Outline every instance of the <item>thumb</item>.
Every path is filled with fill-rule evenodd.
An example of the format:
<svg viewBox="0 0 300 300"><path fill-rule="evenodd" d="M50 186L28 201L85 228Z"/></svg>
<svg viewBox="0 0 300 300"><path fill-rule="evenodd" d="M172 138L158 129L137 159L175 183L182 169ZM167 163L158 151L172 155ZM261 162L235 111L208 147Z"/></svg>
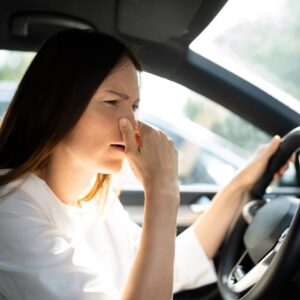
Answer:
<svg viewBox="0 0 300 300"><path fill-rule="evenodd" d="M270 157L277 151L279 146L281 142L281 138L277 135L273 137L273 138L266 149L265 150L265 156Z"/></svg>
<svg viewBox="0 0 300 300"><path fill-rule="evenodd" d="M125 144L125 151L128 152L132 152L136 147L136 143L134 129L131 123L127 118L122 117L119 121L119 127L121 132L122 138Z"/></svg>

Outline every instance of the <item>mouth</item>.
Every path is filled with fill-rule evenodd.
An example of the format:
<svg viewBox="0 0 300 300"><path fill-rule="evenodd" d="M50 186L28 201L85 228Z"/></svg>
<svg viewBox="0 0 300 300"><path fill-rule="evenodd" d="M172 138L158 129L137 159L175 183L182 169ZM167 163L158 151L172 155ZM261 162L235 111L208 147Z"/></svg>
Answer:
<svg viewBox="0 0 300 300"><path fill-rule="evenodd" d="M111 144L110 146L119 151L124 152L125 152L125 145L121 144Z"/></svg>

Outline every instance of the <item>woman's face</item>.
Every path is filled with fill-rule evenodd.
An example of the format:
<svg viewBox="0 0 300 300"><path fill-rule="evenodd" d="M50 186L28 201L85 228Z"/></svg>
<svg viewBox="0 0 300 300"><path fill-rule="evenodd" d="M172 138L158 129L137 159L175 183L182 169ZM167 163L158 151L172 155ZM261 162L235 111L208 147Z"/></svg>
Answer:
<svg viewBox="0 0 300 300"><path fill-rule="evenodd" d="M137 126L135 114L139 104L139 90L137 72L134 66L128 59L124 59L111 73L98 88L80 119L68 137L64 140L63 145L68 154L72 156L79 164L93 172L105 174L110 174L120 171L125 154L124 147L115 145L124 145L118 123L121 117L125 117L129 119L135 127Z"/></svg>

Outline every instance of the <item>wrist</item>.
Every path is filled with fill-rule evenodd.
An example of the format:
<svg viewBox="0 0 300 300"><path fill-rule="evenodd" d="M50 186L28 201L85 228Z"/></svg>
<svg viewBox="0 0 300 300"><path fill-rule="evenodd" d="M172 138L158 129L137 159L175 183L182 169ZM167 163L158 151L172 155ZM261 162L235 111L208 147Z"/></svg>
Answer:
<svg viewBox="0 0 300 300"><path fill-rule="evenodd" d="M246 192L248 192L249 188L245 183L239 180L240 178L239 176L236 176L225 186L224 190L228 191L226 192L235 195L241 195L245 193Z"/></svg>
<svg viewBox="0 0 300 300"><path fill-rule="evenodd" d="M166 187L156 186L148 187L144 189L145 195L166 195L164 196L171 195L179 195L179 187L175 185L176 186L170 186Z"/></svg>
<svg viewBox="0 0 300 300"><path fill-rule="evenodd" d="M171 203L175 205L176 206L178 206L180 202L180 197L179 188L178 186L170 187L159 187L151 186L153 187L146 188L144 192L145 194L145 202L162 202L170 204Z"/></svg>
<svg viewBox="0 0 300 300"><path fill-rule="evenodd" d="M161 194L165 195L172 194L178 194L179 196L179 186L177 182L169 183L171 182L164 183L161 181L153 181L151 182L146 183L148 184L144 184L144 188L145 194Z"/></svg>

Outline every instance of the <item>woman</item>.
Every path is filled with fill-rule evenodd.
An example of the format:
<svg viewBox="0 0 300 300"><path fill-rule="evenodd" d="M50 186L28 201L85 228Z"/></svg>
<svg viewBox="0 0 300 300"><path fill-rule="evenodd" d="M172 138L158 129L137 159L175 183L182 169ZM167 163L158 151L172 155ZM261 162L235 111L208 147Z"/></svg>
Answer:
<svg viewBox="0 0 300 300"><path fill-rule="evenodd" d="M6 299L81 300L144 299L171 299L174 292L211 283L216 280L212 259L221 243L230 224L240 206L242 195L247 192L262 173L270 156L277 150L280 140L277 136L242 170L216 195L210 208L189 228L176 238L176 217L179 204L179 190L177 182L177 152L172 142L162 133L136 120L135 115L139 102L139 92L137 71L141 70L139 63L130 50L114 38L100 33L72 29L61 32L49 39L40 49L23 78L3 121L0 134L0 242L0 293ZM110 175L120 170L125 157L144 188L145 198L145 211L142 229L131 221L120 202L109 188Z"/></svg>

